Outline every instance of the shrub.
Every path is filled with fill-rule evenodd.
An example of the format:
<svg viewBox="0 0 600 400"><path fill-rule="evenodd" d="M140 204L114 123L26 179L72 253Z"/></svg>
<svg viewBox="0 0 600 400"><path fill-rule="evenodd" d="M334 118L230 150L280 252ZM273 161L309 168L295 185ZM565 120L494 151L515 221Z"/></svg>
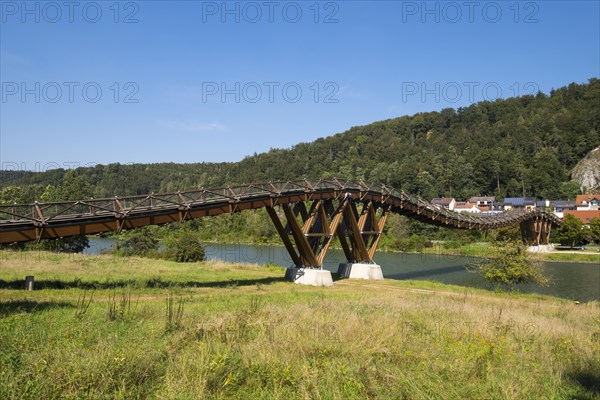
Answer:
<svg viewBox="0 0 600 400"><path fill-rule="evenodd" d="M600 217L597 217L590 220L590 228L591 232L592 240L599 244L600 244Z"/></svg>
<svg viewBox="0 0 600 400"><path fill-rule="evenodd" d="M46 240L42 240L38 243L29 243L25 245L25 248L36 250L43 250L64 253L79 253L89 247L89 241L86 235L78 235L54 240L50 239Z"/></svg>
<svg viewBox="0 0 600 400"><path fill-rule="evenodd" d="M151 229L145 227L122 233L122 238L114 246L123 256L143 256L148 255L157 251L160 244L159 240L155 237Z"/></svg>
<svg viewBox="0 0 600 400"><path fill-rule="evenodd" d="M183 231L178 233L170 240L166 243L166 247L163 253L163 258L173 261L180 262L195 262L204 260L205 254L205 249L201 243L197 233L190 231Z"/></svg>
<svg viewBox="0 0 600 400"><path fill-rule="evenodd" d="M424 248L429 248L433 247L432 242L428 239L424 237L417 235L412 235L408 238L402 238L397 240L397 246L399 250L407 252L422 252Z"/></svg>
<svg viewBox="0 0 600 400"><path fill-rule="evenodd" d="M457 249L465 245L466 244L464 241L458 240L452 240L448 241L445 241L443 244L443 248L446 249Z"/></svg>
<svg viewBox="0 0 600 400"><path fill-rule="evenodd" d="M479 263L472 264L484 278L488 282L493 284L505 286L511 291L519 284L530 283L541 285L547 285L549 282L548 278L544 276L540 264L532 260L524 244L517 242L512 242L508 241L494 245L491 249L490 258Z"/></svg>
<svg viewBox="0 0 600 400"><path fill-rule="evenodd" d="M566 245L573 247L584 239L585 234L583 222L571 214L567 214L563 220L563 225L559 229L558 234L558 238L561 244Z"/></svg>
<svg viewBox="0 0 600 400"><path fill-rule="evenodd" d="M497 229L495 232L495 240L498 242L517 241L522 240L522 237L519 225L516 225Z"/></svg>

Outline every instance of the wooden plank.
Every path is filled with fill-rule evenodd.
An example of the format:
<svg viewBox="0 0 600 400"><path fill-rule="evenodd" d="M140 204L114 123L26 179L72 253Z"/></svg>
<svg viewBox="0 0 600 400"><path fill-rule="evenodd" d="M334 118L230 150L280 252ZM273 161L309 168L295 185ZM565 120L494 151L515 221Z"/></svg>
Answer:
<svg viewBox="0 0 600 400"><path fill-rule="evenodd" d="M356 261L372 262L372 260L368 252L360 231L356 217L356 209L353 203L351 202L349 207L346 207L344 210L345 221L351 232L350 238L353 245L353 251Z"/></svg>
<svg viewBox="0 0 600 400"><path fill-rule="evenodd" d="M324 260L333 238L333 233L337 231L343 218L343 212L346 207L347 202L343 200L333 214L332 221L328 228L328 232L331 234L325 241L323 247L318 255L317 260L320 265L323 265Z"/></svg>
<svg viewBox="0 0 600 400"><path fill-rule="evenodd" d="M389 215L390 209L391 208L387 207L383 210L383 213L381 217L377 223L377 227L379 232L375 237L371 246L369 249L369 255L372 260L377 249L382 234Z"/></svg>
<svg viewBox="0 0 600 400"><path fill-rule="evenodd" d="M300 266L301 264L300 259L293 245L285 231L285 229L282 224L276 211L274 208L269 206L266 209L275 227L287 250L291 258L295 265Z"/></svg>
<svg viewBox="0 0 600 400"><path fill-rule="evenodd" d="M302 232L306 234L310 232L311 227L312 227L315 220L316 215L317 217L317 212L321 205L321 201L317 200L315 200L311 205L310 209L307 215L307 218L304 219L304 224L302 228Z"/></svg>
<svg viewBox="0 0 600 400"><path fill-rule="evenodd" d="M314 254L296 219L296 216L288 205L282 205L287 220L300 255L301 262L301 266L321 267L318 263Z"/></svg>

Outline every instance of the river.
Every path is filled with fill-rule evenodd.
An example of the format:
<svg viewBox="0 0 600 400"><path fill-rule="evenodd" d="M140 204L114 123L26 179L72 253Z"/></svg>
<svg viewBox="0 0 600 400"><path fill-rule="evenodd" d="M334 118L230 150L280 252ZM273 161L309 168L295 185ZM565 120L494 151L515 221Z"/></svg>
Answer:
<svg viewBox="0 0 600 400"><path fill-rule="evenodd" d="M382 268L384 278L403 280L407 279L430 280L450 284L472 287L485 288L486 284L478 274L468 271L467 265L477 259L461 256L398 253L378 251L375 256L375 260ZM554 262L542 262L545 274L553 281L549 287L542 287L535 285L521 285L519 291L545 294L580 301L600 300L600 264L590 263ZM283 266L291 266L291 260L284 247L231 244L207 244L205 248L207 259L231 262L244 262L264 265L270 263ZM335 272L339 263L345 261L342 250L330 249L323 267ZM95 255L110 247L115 240L107 239L90 238L90 248L86 250L86 254Z"/></svg>

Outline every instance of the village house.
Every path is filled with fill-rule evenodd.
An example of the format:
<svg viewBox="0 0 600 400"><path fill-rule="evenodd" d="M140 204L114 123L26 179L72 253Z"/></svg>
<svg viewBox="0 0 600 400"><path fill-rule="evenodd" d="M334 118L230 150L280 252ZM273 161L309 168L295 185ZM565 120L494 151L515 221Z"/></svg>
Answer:
<svg viewBox="0 0 600 400"><path fill-rule="evenodd" d="M563 218L563 212L566 210L576 210L575 201L553 200L538 200L536 203L536 208L545 209L554 213L557 217Z"/></svg>
<svg viewBox="0 0 600 400"><path fill-rule="evenodd" d="M464 212L477 213L481 213L482 211L477 207L476 203L468 202L455 202L454 209L454 211L461 213Z"/></svg>
<svg viewBox="0 0 600 400"><path fill-rule="evenodd" d="M523 198L521 197L517 198L513 198L509 197L504 199L504 210L519 209L536 209L536 198Z"/></svg>
<svg viewBox="0 0 600 400"><path fill-rule="evenodd" d="M575 201L555 200L538 200L534 198L505 198L504 202L497 202L494 196L476 196L472 197L467 201L457 201L453 198L448 197L436 198L432 199L431 203L439 207L461 213L463 212L479 214L492 214L515 209L545 209L552 212L557 216L562 218L567 214L572 214L586 224L593 218L600 217L600 194L594 195L579 195Z"/></svg>
<svg viewBox="0 0 600 400"><path fill-rule="evenodd" d="M565 210L563 214L565 216L569 214L573 215L574 216L580 220L586 225L589 226L590 222L593 218L600 218L600 210L596 209L597 210Z"/></svg>
<svg viewBox="0 0 600 400"><path fill-rule="evenodd" d="M587 194L585 195L578 195L575 201L577 210L598 210L600 203L600 194Z"/></svg>
<svg viewBox="0 0 600 400"><path fill-rule="evenodd" d="M453 210L454 210L455 204L456 202L454 198L449 198L443 197L445 198L434 198L431 203L434 205L436 205L446 209Z"/></svg>
<svg viewBox="0 0 600 400"><path fill-rule="evenodd" d="M549 200L537 200L536 203L536 208L545 208L550 209L551 207L551 201Z"/></svg>
<svg viewBox="0 0 600 400"><path fill-rule="evenodd" d="M468 201L469 203L473 203L483 212L488 212L493 210L493 205L495 201L495 197L491 196L485 196L481 197L471 197Z"/></svg>
<svg viewBox="0 0 600 400"><path fill-rule="evenodd" d="M554 214L561 218L565 217L564 216L564 211L571 211L576 210L576 205L575 201L565 201L559 200L557 201L552 201L550 202L550 206L553 210Z"/></svg>
<svg viewBox="0 0 600 400"><path fill-rule="evenodd" d="M502 202L494 201L491 208L487 213L490 214L502 213L504 210L503 206L504 206Z"/></svg>

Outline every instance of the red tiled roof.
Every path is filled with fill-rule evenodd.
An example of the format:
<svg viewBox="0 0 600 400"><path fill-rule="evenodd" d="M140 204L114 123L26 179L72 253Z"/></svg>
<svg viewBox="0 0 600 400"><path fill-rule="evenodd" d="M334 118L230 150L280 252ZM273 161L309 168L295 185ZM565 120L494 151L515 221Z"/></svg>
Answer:
<svg viewBox="0 0 600 400"><path fill-rule="evenodd" d="M585 195L577 195L576 200L576 205L579 206L584 206L583 201L585 200L586 202L586 206L590 201L594 199L600 201L600 194L587 194Z"/></svg>
<svg viewBox="0 0 600 400"><path fill-rule="evenodd" d="M572 214L573 215L580 220L586 224L589 224L590 220L594 218L599 218L600 216L600 210L565 210L563 214L564 215Z"/></svg>
<svg viewBox="0 0 600 400"><path fill-rule="evenodd" d="M456 202L454 208L457 209L469 209L476 205L475 203L467 202Z"/></svg>

